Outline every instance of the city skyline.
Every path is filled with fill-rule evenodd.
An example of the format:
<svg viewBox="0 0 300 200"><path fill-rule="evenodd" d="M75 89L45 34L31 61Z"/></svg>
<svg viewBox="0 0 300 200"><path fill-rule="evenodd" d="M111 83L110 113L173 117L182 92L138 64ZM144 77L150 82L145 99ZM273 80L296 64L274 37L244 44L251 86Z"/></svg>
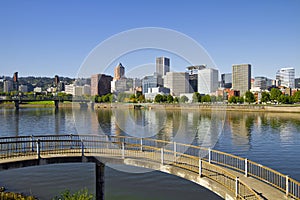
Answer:
<svg viewBox="0 0 300 200"><path fill-rule="evenodd" d="M221 73L230 72L231 66L236 63L250 63L253 68L253 76L267 76L275 78L276 70L285 67L294 67L296 71L295 77L299 77L299 71L300 62L298 58L300 50L300 25L299 20L300 12L300 2L291 0L287 1L257 1L245 2L232 0L228 1L191 1L187 3L176 4L168 1L159 3L162 9L156 9L157 1L148 1L141 3L134 1L130 3L121 1L103 2L92 1L88 3L76 2L62 2L58 4L48 1L39 2L35 1L26 2L4 1L0 2L0 25L3 30L0 34L1 51L0 56L0 66L1 74L10 76L12 72L17 71L24 76L34 75L39 76L53 76L57 74L62 76L75 77L83 61L90 51L101 42L113 35L133 28L150 27L161 27L181 32L192 38L205 48ZM162 56L154 53L135 60L120 60L125 66L132 67L147 63L156 63L150 58ZM125 10L127 14L118 15L114 14ZM170 11L168 15L163 15L164 10ZM182 68L187 67L178 63ZM110 70L108 74L113 74Z"/></svg>

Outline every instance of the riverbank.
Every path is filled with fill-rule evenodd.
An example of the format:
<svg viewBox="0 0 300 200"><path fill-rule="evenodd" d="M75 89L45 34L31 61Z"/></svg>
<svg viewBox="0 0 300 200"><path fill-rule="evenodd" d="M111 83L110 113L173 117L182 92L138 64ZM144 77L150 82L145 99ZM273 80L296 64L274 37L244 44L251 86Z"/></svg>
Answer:
<svg viewBox="0 0 300 200"><path fill-rule="evenodd" d="M218 111L228 111L251 112L270 112L283 113L281 112L290 113L300 113L300 105L238 105L216 104L157 104L153 103L135 104L111 103L113 104L107 103L103 103L99 104L95 104L95 109L114 109L118 108L123 109L147 109L151 110L152 109L159 110L163 109L164 110L196 110L213 111L211 110Z"/></svg>
<svg viewBox="0 0 300 200"><path fill-rule="evenodd" d="M152 109L159 110L163 109L164 110L197 110L202 111L200 110L207 111L229 111L250 112L268 112L283 113L281 112L288 113L300 113L300 105L248 105L214 104L167 104L145 103L140 104L138 103L95 103L93 108L97 110L98 109L146 109L150 110ZM31 104L20 104L20 108L50 108L55 107L54 103L35 103ZM79 103L67 102L59 103L59 108L78 108L82 107ZM0 107L11 108L15 107L13 103L7 103L3 104L0 104ZM88 108L90 108L92 104L88 104Z"/></svg>

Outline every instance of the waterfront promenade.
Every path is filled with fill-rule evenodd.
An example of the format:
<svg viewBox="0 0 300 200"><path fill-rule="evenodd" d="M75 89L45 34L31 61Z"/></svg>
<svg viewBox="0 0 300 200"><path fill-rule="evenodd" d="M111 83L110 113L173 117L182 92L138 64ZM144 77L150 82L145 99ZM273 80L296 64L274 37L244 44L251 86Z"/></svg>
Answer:
<svg viewBox="0 0 300 200"><path fill-rule="evenodd" d="M72 135L46 135L42 136L34 136L10 137L0 138L1 149L0 150L1 155L0 166L1 169L6 169L36 165L66 162L95 162L104 164L109 163L123 164L153 169L179 176L203 186L209 189L225 199L300 199L300 184L291 178L273 170L249 160L215 150L203 148L191 145L152 139L116 136ZM102 186L103 179L96 179L96 184L97 192ZM97 199L103 198L103 195L98 194ZM103 168L97 172L99 174Z"/></svg>

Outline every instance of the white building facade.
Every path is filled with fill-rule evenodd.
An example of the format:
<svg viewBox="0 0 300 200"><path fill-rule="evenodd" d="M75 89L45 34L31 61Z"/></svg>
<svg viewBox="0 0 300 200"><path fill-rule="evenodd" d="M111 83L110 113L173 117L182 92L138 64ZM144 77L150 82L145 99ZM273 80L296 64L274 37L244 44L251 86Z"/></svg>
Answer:
<svg viewBox="0 0 300 200"><path fill-rule="evenodd" d="M204 68L206 69L199 70L198 73L198 92L201 94L210 94L215 93L218 89L218 83L219 71L215 69L209 68Z"/></svg>
<svg viewBox="0 0 300 200"><path fill-rule="evenodd" d="M280 86L283 86L289 88L295 88L295 69L293 68L281 68L281 69L277 71L276 76L276 80L278 81Z"/></svg>

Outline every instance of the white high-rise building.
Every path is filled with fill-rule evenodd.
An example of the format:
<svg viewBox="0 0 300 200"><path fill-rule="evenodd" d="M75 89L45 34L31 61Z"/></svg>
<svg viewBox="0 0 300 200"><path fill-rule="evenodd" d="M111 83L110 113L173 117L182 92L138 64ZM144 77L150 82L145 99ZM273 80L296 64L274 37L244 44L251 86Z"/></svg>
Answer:
<svg viewBox="0 0 300 200"><path fill-rule="evenodd" d="M199 70L198 73L198 92L201 94L210 94L216 92L218 88L218 78L219 74L218 70L210 68L204 68L206 69Z"/></svg>
<svg viewBox="0 0 300 200"><path fill-rule="evenodd" d="M170 90L170 94L176 96L180 96L180 94L189 92L189 74L185 72L167 72L165 77L164 80L164 87L169 88Z"/></svg>
<svg viewBox="0 0 300 200"><path fill-rule="evenodd" d="M295 88L295 69L293 68L281 68L281 69L277 71L276 76L276 80L278 81L280 86L282 86L290 88Z"/></svg>

